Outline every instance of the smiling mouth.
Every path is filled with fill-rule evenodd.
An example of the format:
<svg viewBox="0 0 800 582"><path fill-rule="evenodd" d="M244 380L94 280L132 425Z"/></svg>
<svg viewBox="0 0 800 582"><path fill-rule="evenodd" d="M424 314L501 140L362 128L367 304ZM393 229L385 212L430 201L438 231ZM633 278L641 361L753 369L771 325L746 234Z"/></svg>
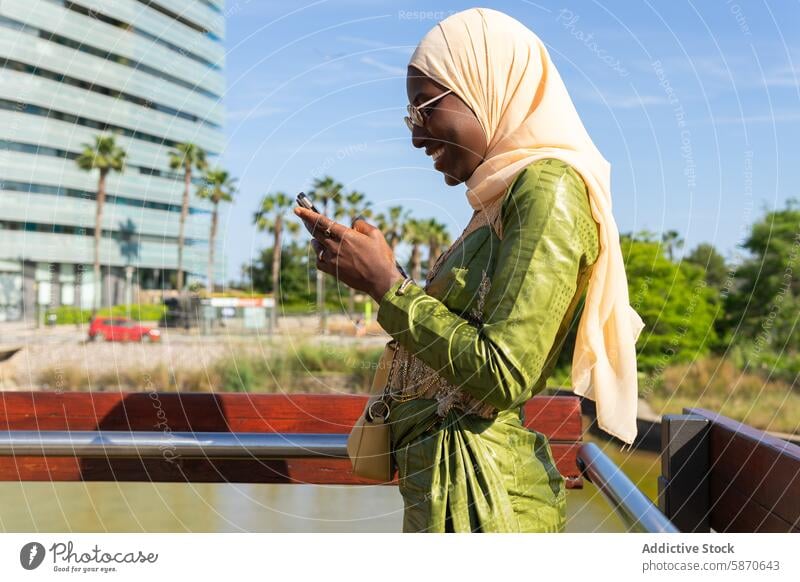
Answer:
<svg viewBox="0 0 800 582"><path fill-rule="evenodd" d="M443 155L444 151L444 146L442 146L428 154L432 159L435 162Z"/></svg>

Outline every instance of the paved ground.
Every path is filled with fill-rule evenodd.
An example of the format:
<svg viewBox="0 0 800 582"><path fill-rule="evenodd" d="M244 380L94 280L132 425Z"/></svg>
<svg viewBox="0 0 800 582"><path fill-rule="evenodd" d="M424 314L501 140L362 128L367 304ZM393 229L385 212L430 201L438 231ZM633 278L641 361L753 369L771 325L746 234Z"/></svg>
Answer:
<svg viewBox="0 0 800 582"><path fill-rule="evenodd" d="M64 325L36 328L30 325L13 322L2 322L0 326L0 349L18 345L75 343L85 341L89 326ZM268 330L243 331L232 326L229 328L215 328L211 335L202 336L197 328L187 332L181 329L163 330L172 343L181 343L216 342L221 337L268 338ZM318 328L318 318L314 316L285 316L280 318L275 336L316 335ZM329 316L328 327L331 335L338 337L354 337L355 327L346 316ZM386 337L374 321L369 328L370 336Z"/></svg>

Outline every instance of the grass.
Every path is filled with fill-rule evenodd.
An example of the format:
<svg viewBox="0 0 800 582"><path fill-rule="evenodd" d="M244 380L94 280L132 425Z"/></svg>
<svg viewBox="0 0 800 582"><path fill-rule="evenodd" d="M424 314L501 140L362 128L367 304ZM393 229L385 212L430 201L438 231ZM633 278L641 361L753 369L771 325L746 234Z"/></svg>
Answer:
<svg viewBox="0 0 800 582"><path fill-rule="evenodd" d="M347 347L309 342L292 349L279 350L268 358L255 354L222 357L205 368L178 369L161 364L145 368L132 368L109 372L89 373L78 367L54 367L45 369L36 380L44 389L73 391L88 390L239 392L268 393L301 392L367 393L382 348ZM761 429L789 433L800 433L800 393L784 380L765 380L758 374L742 371L732 361L708 356L693 363L670 366L656 376L644 376L639 384L640 394L657 414L682 413L684 407L706 408ZM557 370L547 383L551 386L569 386L569 371Z"/></svg>
<svg viewBox="0 0 800 582"><path fill-rule="evenodd" d="M752 372L744 371L731 359L709 356L691 363L673 365L656 374L640 374L639 394L658 415L683 413L683 408L703 408L718 412L733 419L764 430L794 434L800 434L800 392L780 376L766 379L760 371ZM571 385L568 369L557 369L548 381L548 387L567 387Z"/></svg>
<svg viewBox="0 0 800 582"><path fill-rule="evenodd" d="M230 392L367 392L382 348L340 347L305 343L293 351L283 350L267 360L256 354L246 354L234 357L226 356L206 367L181 369L161 364L143 368L139 367L122 368L111 371L93 372L77 366L55 366L44 369L36 378L38 386L50 390L78 391L85 390L104 391L113 390L136 391L155 390L159 391Z"/></svg>
<svg viewBox="0 0 800 582"><path fill-rule="evenodd" d="M760 374L742 371L729 360L716 357L708 357L689 364L676 365L668 368L652 383L652 390L646 399L657 414L682 413L684 407L696 407L709 409L750 425L766 430L790 433L800 433L800 394L788 383L781 379L764 379Z"/></svg>

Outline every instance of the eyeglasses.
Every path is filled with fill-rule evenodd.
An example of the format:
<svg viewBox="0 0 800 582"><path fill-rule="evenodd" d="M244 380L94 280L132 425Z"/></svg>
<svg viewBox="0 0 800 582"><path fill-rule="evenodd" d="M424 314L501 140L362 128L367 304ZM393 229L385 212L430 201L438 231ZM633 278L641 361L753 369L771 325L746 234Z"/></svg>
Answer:
<svg viewBox="0 0 800 582"><path fill-rule="evenodd" d="M423 127L426 121L427 114L422 112L424 109L452 92L452 90L448 90L418 106L408 105L407 110L409 115L404 117L404 120L409 130L413 132L414 126Z"/></svg>

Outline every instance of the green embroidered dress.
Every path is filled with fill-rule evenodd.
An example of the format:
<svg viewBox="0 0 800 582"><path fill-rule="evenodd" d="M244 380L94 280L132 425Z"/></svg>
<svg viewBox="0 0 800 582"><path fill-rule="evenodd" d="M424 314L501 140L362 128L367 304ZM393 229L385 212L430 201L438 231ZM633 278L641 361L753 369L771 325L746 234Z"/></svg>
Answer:
<svg viewBox="0 0 800 582"><path fill-rule="evenodd" d="M395 400L391 409L392 444L399 473L399 488L405 504L403 532L559 532L565 529L566 484L556 468L546 436L522 427L522 404L544 388L599 251L597 227L591 215L587 190L580 176L568 165L552 158L532 163L518 175L507 194L492 206L476 211L464 232L430 272L425 290L413 285L397 296L397 282L380 301L378 322L400 345L390 386Z"/></svg>

